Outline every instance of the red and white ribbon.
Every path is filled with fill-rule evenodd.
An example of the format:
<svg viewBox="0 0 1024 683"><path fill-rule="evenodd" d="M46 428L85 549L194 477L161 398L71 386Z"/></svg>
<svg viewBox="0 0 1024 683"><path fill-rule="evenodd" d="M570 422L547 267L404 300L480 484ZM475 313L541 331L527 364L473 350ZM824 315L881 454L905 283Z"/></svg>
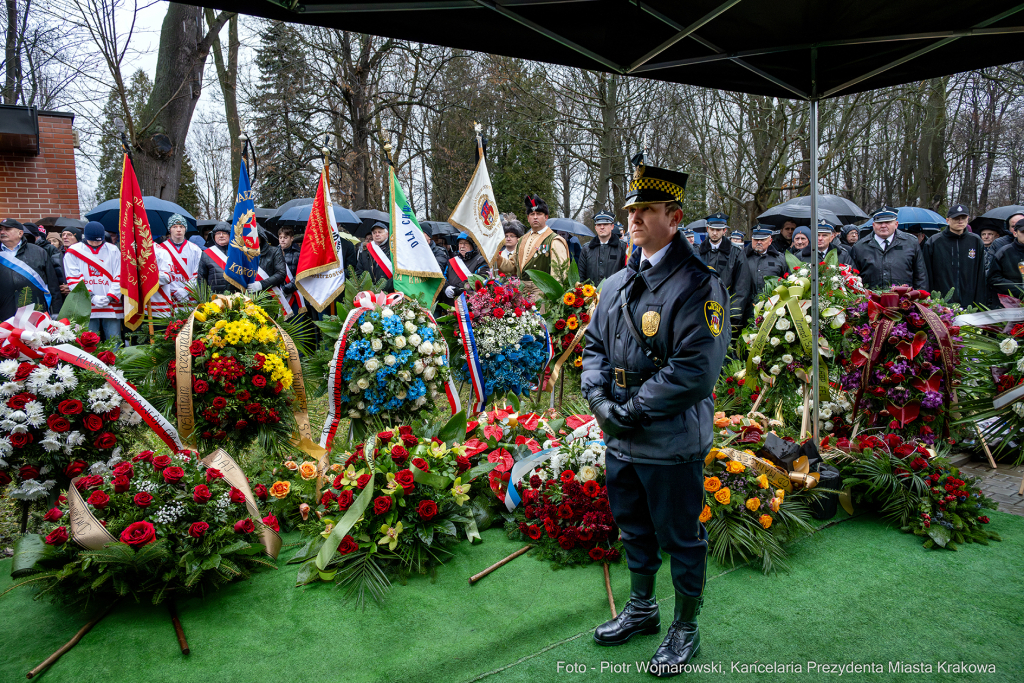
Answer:
<svg viewBox="0 0 1024 683"><path fill-rule="evenodd" d="M369 252L372 257L385 274L387 278L393 278L393 268L392 261L376 243L371 240L368 245Z"/></svg>
<svg viewBox="0 0 1024 683"><path fill-rule="evenodd" d="M466 282L470 274L471 274L465 262L458 256L454 256L449 260L449 264L461 282Z"/></svg>

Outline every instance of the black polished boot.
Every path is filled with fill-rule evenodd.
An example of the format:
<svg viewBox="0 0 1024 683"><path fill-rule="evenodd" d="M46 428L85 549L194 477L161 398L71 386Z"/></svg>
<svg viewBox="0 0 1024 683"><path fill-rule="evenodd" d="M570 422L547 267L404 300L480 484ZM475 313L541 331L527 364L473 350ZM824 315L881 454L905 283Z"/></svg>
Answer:
<svg viewBox="0 0 1024 683"><path fill-rule="evenodd" d="M631 572L631 587L630 598L617 617L596 628L593 638L598 645L613 646L625 643L633 636L639 634L657 634L660 630L660 618L658 605L655 596L655 575L644 575Z"/></svg>
<svg viewBox="0 0 1024 683"><path fill-rule="evenodd" d="M671 677L682 673L682 667L697 654L700 644L699 632L696 618L700 610L702 598L695 598L676 592L674 619L663 642L650 661L649 672L658 677Z"/></svg>

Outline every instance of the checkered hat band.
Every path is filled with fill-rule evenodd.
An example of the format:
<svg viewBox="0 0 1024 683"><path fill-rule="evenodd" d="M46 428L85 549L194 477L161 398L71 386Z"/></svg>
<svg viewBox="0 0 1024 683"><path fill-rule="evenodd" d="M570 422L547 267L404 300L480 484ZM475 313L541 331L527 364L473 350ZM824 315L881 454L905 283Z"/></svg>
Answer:
<svg viewBox="0 0 1024 683"><path fill-rule="evenodd" d="M685 192L683 188L676 184L663 180L652 178L642 177L632 180L630 187L630 192L645 189L653 189L662 191L668 193L677 198L678 201L683 201Z"/></svg>

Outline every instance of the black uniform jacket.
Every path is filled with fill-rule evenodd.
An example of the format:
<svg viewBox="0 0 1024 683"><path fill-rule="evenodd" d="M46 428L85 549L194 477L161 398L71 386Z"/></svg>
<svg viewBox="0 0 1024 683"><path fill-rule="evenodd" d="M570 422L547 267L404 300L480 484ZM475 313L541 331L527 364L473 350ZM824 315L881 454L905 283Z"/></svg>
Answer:
<svg viewBox="0 0 1024 683"><path fill-rule="evenodd" d="M625 267L625 259L626 243L620 240L614 229L607 245L602 245L598 237L592 238L582 249L581 254L577 260L580 281L587 281L598 284L609 276Z"/></svg>
<svg viewBox="0 0 1024 683"><path fill-rule="evenodd" d="M895 238L884 253L874 234L870 234L859 240L852 249L852 265L859 271L865 287L876 290L887 290L895 285L909 285L916 289L929 291L927 274L917 236L898 230L889 239Z"/></svg>
<svg viewBox="0 0 1024 683"><path fill-rule="evenodd" d="M944 296L952 289L953 295L950 301L958 303L965 308L969 306L988 303L988 289L986 279L984 244L979 235L967 232L958 235L947 229L930 237L922 246L922 252L928 274L930 289Z"/></svg>
<svg viewBox="0 0 1024 683"><path fill-rule="evenodd" d="M594 387L603 387L612 400L622 403L635 395L652 423L637 428L617 439L606 435L607 446L622 460L650 464L679 464L704 458L712 444L714 408L712 393L730 342L729 295L716 273L697 258L687 240L677 233L661 262L639 275L640 249L633 254L627 267L606 279L600 301L586 333L581 383L584 396ZM662 363L660 368L649 360L629 332L621 312L620 290L627 290L637 331ZM616 368L650 378L623 388L616 380ZM648 320L658 315L657 329L649 337L644 334L643 315L650 313Z"/></svg>
<svg viewBox="0 0 1024 683"><path fill-rule="evenodd" d="M747 308L752 310L752 305L763 291L765 280L775 277L781 277L790 271L785 256L770 245L762 255L753 250L752 246L748 245L745 248L745 255L749 274L751 281L751 302Z"/></svg>
<svg viewBox="0 0 1024 683"><path fill-rule="evenodd" d="M826 256L831 251L837 251L838 264L852 265L851 257L847 250L830 244L829 248L825 252ZM812 257L812 246L807 246L797 256L802 262L810 264ZM819 251L819 263L823 260L820 256Z"/></svg>
<svg viewBox="0 0 1024 683"><path fill-rule="evenodd" d="M730 295L732 317L735 324L742 325L743 316L747 311L750 294L750 281L749 274L742 248L732 244L729 240L723 238L717 251L713 251L710 240L703 241L699 248L700 257L705 263L717 272L721 281L726 287Z"/></svg>
<svg viewBox="0 0 1024 683"><path fill-rule="evenodd" d="M392 278L388 278L371 254L368 246L358 254L356 269L356 274L360 276L365 272L369 272L374 283L380 280L386 280L383 286L382 291L393 293L394 289ZM390 241L385 241L381 248L386 255L391 259L390 245Z"/></svg>
<svg viewBox="0 0 1024 683"><path fill-rule="evenodd" d="M1005 294L1024 299L1024 277L1021 273L1020 263L1024 261L1024 246L1015 240L999 249L993 257L989 267L988 276L988 285L992 292L992 299L994 303L998 302L997 294Z"/></svg>

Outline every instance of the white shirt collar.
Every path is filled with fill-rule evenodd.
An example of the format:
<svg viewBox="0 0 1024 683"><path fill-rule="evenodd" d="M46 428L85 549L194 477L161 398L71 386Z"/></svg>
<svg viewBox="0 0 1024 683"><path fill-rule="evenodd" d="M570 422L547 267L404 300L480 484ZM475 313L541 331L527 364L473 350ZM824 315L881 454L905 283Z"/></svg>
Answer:
<svg viewBox="0 0 1024 683"><path fill-rule="evenodd" d="M890 244L894 243L896 239L896 234L895 232L887 238L881 238L876 232L874 235L875 240L876 240L880 247L885 248L885 243L887 239Z"/></svg>
<svg viewBox="0 0 1024 683"><path fill-rule="evenodd" d="M16 253L17 251L17 246L21 246L16 244L16 248L12 249L7 247L7 246L0 243L0 251L10 252L12 253Z"/></svg>
<svg viewBox="0 0 1024 683"><path fill-rule="evenodd" d="M664 257L671 245L671 241L656 252L649 258L641 253L640 265L642 265L644 261L651 261L651 268L655 268Z"/></svg>

